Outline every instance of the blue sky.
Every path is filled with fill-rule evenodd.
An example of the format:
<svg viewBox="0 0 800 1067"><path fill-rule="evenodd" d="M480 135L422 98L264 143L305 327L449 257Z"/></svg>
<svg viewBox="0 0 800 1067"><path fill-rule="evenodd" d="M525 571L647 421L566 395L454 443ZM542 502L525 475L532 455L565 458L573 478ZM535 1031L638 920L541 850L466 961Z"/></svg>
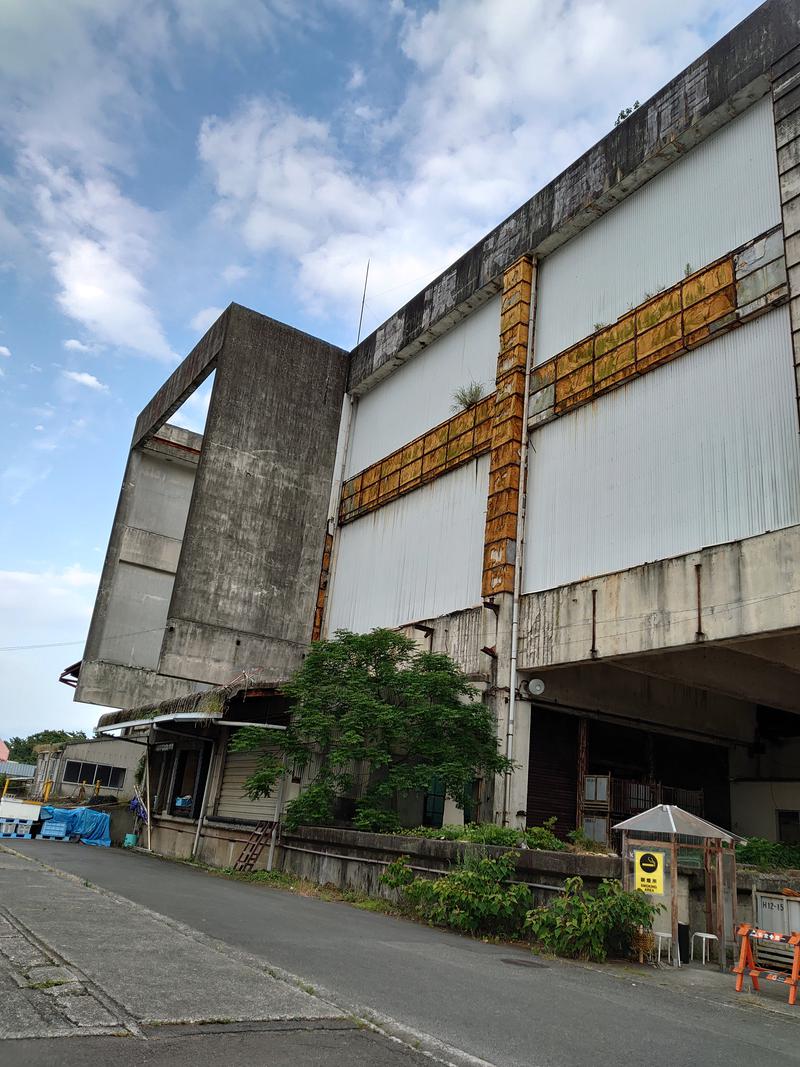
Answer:
<svg viewBox="0 0 800 1067"><path fill-rule="evenodd" d="M645 99L757 5L736 0L437 0L306 0L4 0L0 6L0 644L4 682L0 705L0 737L55 727L92 729L98 709L71 703L71 690L56 681L60 669L80 658L135 417L149 396L232 299L349 348L355 339L365 264L371 259L365 333L611 128L621 107ZM188 402L178 421L199 429L205 416L202 393Z"/></svg>

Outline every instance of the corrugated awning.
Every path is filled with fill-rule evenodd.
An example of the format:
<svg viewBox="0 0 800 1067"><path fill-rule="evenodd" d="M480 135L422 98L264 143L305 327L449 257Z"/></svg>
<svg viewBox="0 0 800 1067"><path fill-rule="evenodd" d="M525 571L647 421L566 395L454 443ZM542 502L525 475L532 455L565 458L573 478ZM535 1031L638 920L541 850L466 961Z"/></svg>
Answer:
<svg viewBox="0 0 800 1067"><path fill-rule="evenodd" d="M100 716L96 729L97 733L107 733L112 728L139 726L161 721L214 721L222 718L237 695L250 693L259 695L278 694L286 679L265 678L261 670L240 674L225 686L216 686L200 691L150 704L141 705L128 709L108 712Z"/></svg>

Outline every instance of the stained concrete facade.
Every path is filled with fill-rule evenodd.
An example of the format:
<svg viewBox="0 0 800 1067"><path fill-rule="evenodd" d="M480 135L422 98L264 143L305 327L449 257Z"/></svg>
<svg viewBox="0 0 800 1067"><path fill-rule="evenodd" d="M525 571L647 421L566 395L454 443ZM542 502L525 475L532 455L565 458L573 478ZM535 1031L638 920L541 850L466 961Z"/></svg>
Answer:
<svg viewBox="0 0 800 1067"><path fill-rule="evenodd" d="M800 364L800 244L800 2L768 0L449 268L348 354L233 304L141 413L80 679L77 698L126 706L226 682L243 666L262 666L277 680L296 664L313 632L387 625L403 628L433 650L446 651L467 671L496 713L499 743L518 765L510 779L480 784L479 815L518 826L556 813L561 830L582 823L585 779L610 774L631 797L653 797L663 787L745 834L777 826L778 807L762 810L770 781L795 803L800 669L800 496L796 366ZM213 368L216 378L204 441L179 460L164 422ZM155 447L168 449L182 470L163 477L172 533L150 518L139 528L129 518ZM151 622L171 580L163 637L111 657L113 618ZM481 369L479 402L442 420L467 370ZM567 290L571 262L584 264L583 278ZM152 616L128 607L143 590ZM404 422L416 386L427 397ZM185 530L175 527L191 479ZM534 697L525 684L535 677L546 687ZM665 235L663 217L669 205L677 212ZM600 305L614 321L593 321Z"/></svg>
<svg viewBox="0 0 800 1067"><path fill-rule="evenodd" d="M289 677L310 640L347 364L346 354L336 347L232 303L163 386L138 418L76 692L76 700L123 707L165 699L226 682L245 668L260 668L275 678ZM213 370L215 375L205 433L201 436L169 425L166 420Z"/></svg>

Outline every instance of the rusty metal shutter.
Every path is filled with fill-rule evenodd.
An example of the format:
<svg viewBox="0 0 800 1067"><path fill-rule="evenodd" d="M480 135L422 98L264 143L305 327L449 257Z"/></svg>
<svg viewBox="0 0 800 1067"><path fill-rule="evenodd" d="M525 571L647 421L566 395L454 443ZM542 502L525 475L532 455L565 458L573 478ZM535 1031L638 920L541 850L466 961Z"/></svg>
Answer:
<svg viewBox="0 0 800 1067"><path fill-rule="evenodd" d="M224 817L255 822L274 818L276 803L275 793L269 797L253 801L246 795L244 785L246 779L256 770L258 754L249 752L229 752L226 756L216 814L220 819Z"/></svg>
<svg viewBox="0 0 800 1067"><path fill-rule="evenodd" d="M531 738L527 808L527 822L530 826L539 825L552 816L556 816L555 832L562 837L575 828L576 812L578 745L578 731L579 721L577 717L556 712L544 707L532 705Z"/></svg>

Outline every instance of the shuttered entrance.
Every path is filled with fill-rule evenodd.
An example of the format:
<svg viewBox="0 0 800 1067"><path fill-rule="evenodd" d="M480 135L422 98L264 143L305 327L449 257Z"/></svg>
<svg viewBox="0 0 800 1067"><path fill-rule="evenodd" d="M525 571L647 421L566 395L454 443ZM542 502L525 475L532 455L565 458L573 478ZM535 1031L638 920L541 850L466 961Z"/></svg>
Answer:
<svg viewBox="0 0 800 1067"><path fill-rule="evenodd" d="M246 795L244 784L246 779L255 772L258 760L258 754L249 752L233 752L227 751L216 814L220 818L229 818L254 822L273 819L276 811L276 793L269 797L252 800Z"/></svg>
<svg viewBox="0 0 800 1067"><path fill-rule="evenodd" d="M555 832L562 837L575 828L576 815L578 742L578 718L558 712L533 704L531 718L531 739L527 807L527 825L539 825L552 816L556 817Z"/></svg>

